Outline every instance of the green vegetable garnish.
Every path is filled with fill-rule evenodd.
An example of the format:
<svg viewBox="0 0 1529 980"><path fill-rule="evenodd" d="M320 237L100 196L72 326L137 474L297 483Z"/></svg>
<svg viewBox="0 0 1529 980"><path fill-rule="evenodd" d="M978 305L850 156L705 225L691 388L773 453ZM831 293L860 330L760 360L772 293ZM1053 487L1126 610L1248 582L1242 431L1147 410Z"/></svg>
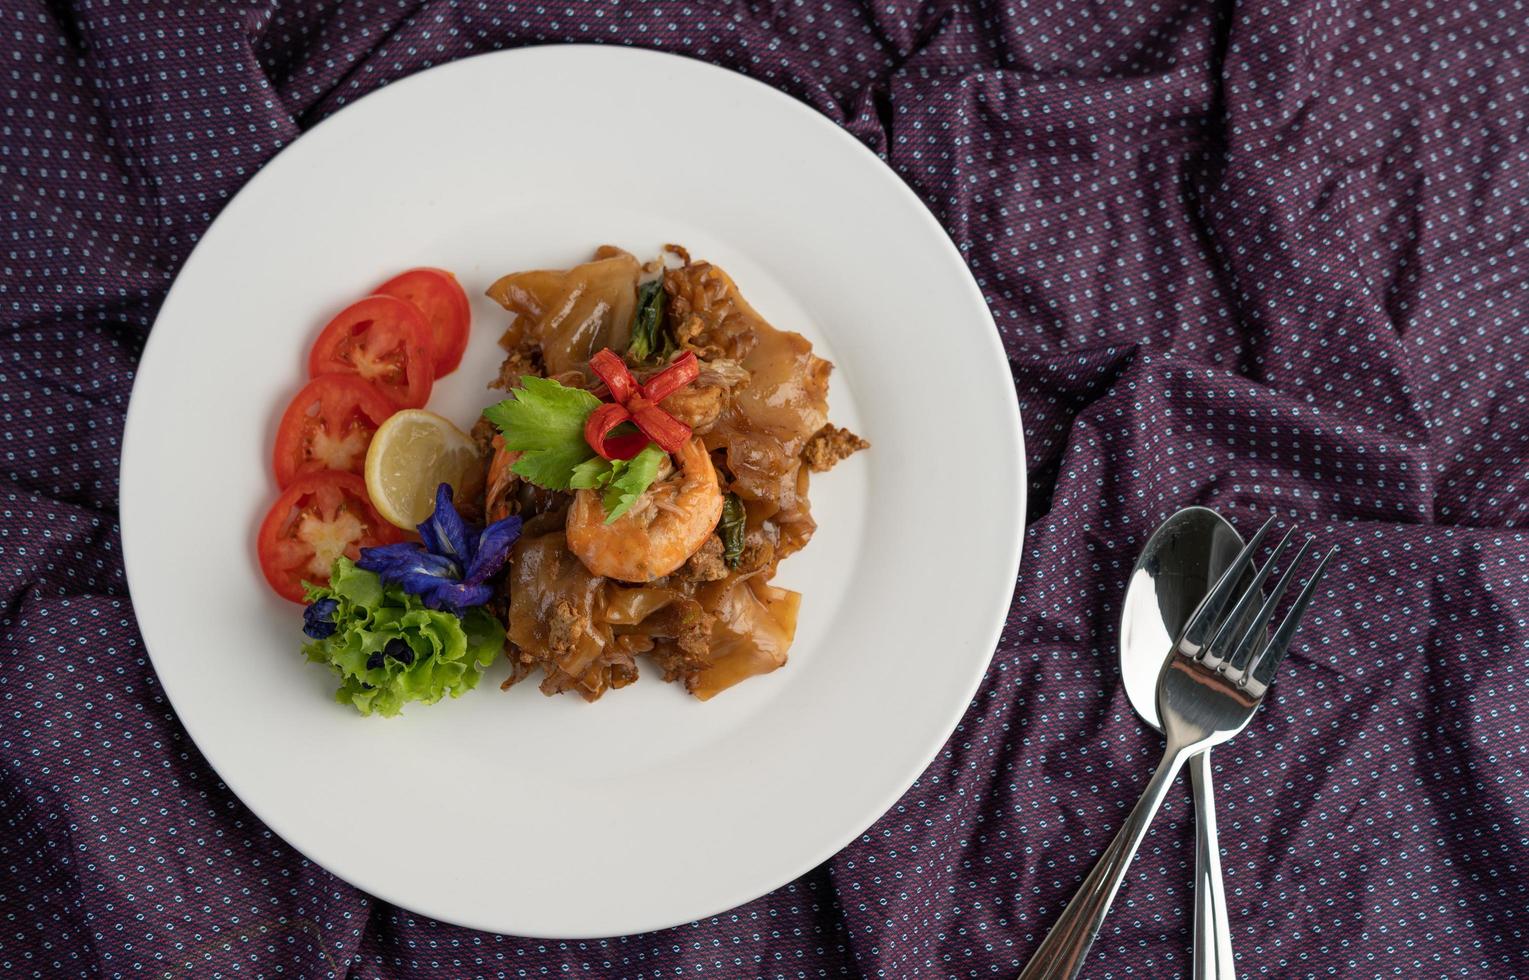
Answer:
<svg viewBox="0 0 1529 980"><path fill-rule="evenodd" d="M461 618L449 612L427 609L419 598L395 586L384 586L377 574L357 568L351 560L341 556L334 564L329 588L309 587L308 601L333 600L336 604L329 616L335 628L327 637L306 643L302 649L309 661L328 665L341 680L334 699L353 706L363 715L395 716L406 702L434 703L449 693L454 698L475 687L504 644L504 629L497 619L482 607L469 608Z"/></svg>
<svg viewBox="0 0 1529 980"><path fill-rule="evenodd" d="M656 477L659 466L666 454L655 444L649 443L634 459L609 461L595 457L576 468L569 485L575 489L604 489L602 502L607 515L605 523L610 524L624 514L641 494L647 490Z"/></svg>
<svg viewBox="0 0 1529 980"><path fill-rule="evenodd" d="M724 545L724 558L728 567L735 568L739 565L745 544L746 513L742 500L734 493L728 493L725 498L723 510L719 528Z"/></svg>
<svg viewBox="0 0 1529 980"><path fill-rule="evenodd" d="M511 467L511 471L534 484L552 490L568 490L574 469L597 456L584 437L584 425L591 412L601 404L597 397L584 389L566 386L549 379L526 376L521 379L522 385L512 396L486 409L484 415L500 429L506 449L524 453Z"/></svg>
<svg viewBox="0 0 1529 980"><path fill-rule="evenodd" d="M657 354L660 360L667 359L674 349L674 340L664 328L664 314L667 297L661 278L642 284L639 288L628 353L634 362L645 361Z"/></svg>
<svg viewBox="0 0 1529 980"><path fill-rule="evenodd" d="M524 453L510 469L529 482L552 490L605 489L602 501L607 514L606 524L618 519L653 482L665 452L651 442L631 460L606 460L597 455L587 442L584 427L590 413L602 403L585 389L567 387L553 380L526 376L513 396L485 410L484 415L500 429L506 449Z"/></svg>

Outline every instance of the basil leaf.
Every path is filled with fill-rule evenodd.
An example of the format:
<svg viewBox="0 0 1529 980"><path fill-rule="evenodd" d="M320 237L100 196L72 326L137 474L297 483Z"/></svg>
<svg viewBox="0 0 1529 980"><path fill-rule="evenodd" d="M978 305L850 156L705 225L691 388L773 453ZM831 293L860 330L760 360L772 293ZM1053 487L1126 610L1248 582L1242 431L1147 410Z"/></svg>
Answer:
<svg viewBox="0 0 1529 980"><path fill-rule="evenodd" d="M642 284L639 288L628 353L633 361L645 361L657 355L665 359L674 349L673 339L664 328L664 316L667 297L661 278Z"/></svg>
<svg viewBox="0 0 1529 980"><path fill-rule="evenodd" d="M736 568L740 564L745 542L746 511L740 498L735 493L728 493L725 498L722 516L719 526L724 545L724 558L729 568Z"/></svg>

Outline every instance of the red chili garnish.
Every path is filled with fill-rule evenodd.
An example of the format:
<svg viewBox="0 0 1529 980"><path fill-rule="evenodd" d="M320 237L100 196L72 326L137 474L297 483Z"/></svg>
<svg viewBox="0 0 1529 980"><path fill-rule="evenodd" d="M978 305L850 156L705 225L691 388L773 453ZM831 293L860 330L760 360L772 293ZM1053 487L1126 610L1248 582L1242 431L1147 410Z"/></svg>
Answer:
<svg viewBox="0 0 1529 980"><path fill-rule="evenodd" d="M584 432L587 443L603 458L609 460L634 458L645 447L648 436L636 434L608 438L610 432L624 422L631 420L632 416L623 405L606 402L593 411L587 419Z"/></svg>
<svg viewBox="0 0 1529 980"><path fill-rule="evenodd" d="M642 386L642 395L652 402L658 402L697 379L699 373L698 357L692 352L686 352L682 357Z"/></svg>
<svg viewBox="0 0 1529 980"><path fill-rule="evenodd" d="M621 358L607 347L594 355L589 362L589 366L606 385L615 403L624 405L638 388L635 378L627 368Z"/></svg>
<svg viewBox="0 0 1529 980"><path fill-rule="evenodd" d="M692 436L691 427L676 419L656 403L693 382L699 375L698 360L693 352L688 352L673 364L640 388L620 357L607 348L594 355L589 362L591 368L610 390L613 401L596 408L587 419L584 432L586 440L599 456L608 460L634 458L650 439L669 453L677 453ZM630 419L642 433L611 437L612 430Z"/></svg>
<svg viewBox="0 0 1529 980"><path fill-rule="evenodd" d="M631 416L638 428L662 448L671 454L678 453L690 439L692 431L690 426L677 420L657 405L639 396L629 402Z"/></svg>

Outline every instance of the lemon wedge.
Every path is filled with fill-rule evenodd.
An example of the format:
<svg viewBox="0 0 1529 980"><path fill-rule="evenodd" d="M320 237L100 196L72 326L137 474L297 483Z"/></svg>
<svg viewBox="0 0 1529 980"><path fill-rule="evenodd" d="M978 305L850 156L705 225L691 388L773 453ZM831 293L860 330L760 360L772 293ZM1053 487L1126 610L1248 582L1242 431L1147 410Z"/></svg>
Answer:
<svg viewBox="0 0 1529 980"><path fill-rule="evenodd" d="M366 456L364 477L368 493L379 514L395 526L412 530L432 515L438 484L449 482L458 503L482 492L484 475L478 450L472 439L447 419L422 409L406 409L393 414L376 430Z"/></svg>

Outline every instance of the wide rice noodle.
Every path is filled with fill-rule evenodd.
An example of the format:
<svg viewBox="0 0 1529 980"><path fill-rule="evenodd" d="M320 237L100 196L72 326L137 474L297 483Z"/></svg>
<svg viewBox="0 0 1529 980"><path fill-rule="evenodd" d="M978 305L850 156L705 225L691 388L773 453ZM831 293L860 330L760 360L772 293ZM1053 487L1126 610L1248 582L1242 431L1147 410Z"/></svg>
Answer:
<svg viewBox="0 0 1529 980"><path fill-rule="evenodd" d="M689 567L651 583L636 585L593 576L568 549L562 532L567 494L529 495L510 485L488 509L529 507L525 532L512 553L506 596L514 683L541 667L544 693L574 692L591 701L636 679L638 657L645 657L703 701L745 679L772 671L785 664L794 633L801 595L768 584L779 561L807 544L815 529L808 499L809 473L800 456L806 443L827 421L828 362L816 356L803 336L771 327L744 301L731 279L717 266L690 262L663 272L670 324L682 347L702 358L701 373L695 384L665 401L664 407L695 428L717 465L725 486L745 502L747 546L742 564L719 574ZM569 376L586 369L588 357L603 346L625 349L641 266L629 254L605 247L594 261L565 271L517 273L496 281L489 294L516 315L506 340L521 363L539 363L544 375Z"/></svg>

